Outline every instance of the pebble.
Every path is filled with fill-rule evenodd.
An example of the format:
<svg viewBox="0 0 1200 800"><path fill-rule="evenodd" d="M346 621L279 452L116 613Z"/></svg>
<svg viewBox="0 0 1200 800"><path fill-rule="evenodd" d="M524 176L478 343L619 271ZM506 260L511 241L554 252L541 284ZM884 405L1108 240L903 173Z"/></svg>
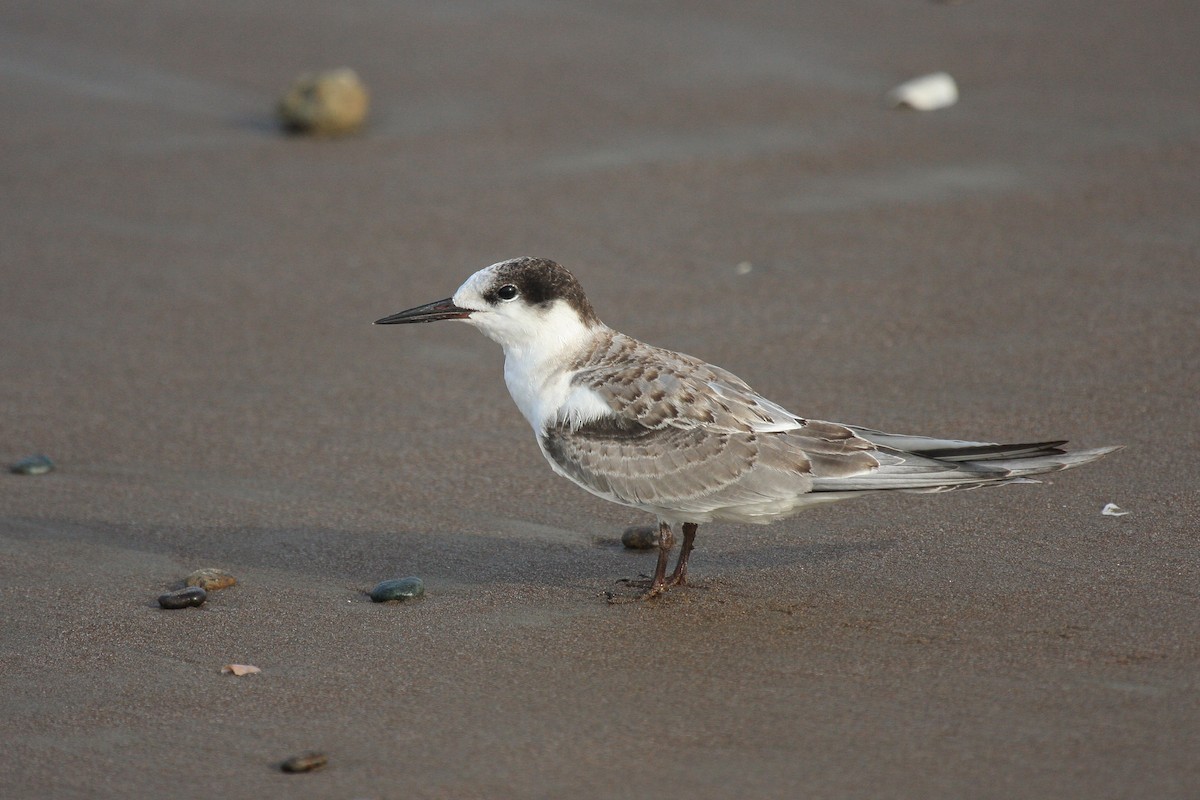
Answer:
<svg viewBox="0 0 1200 800"><path fill-rule="evenodd" d="M191 587L199 587L207 591L215 591L236 585L237 581L233 575L223 570L215 568L203 568L190 573L185 580L186 586Z"/></svg>
<svg viewBox="0 0 1200 800"><path fill-rule="evenodd" d="M34 454L21 459L9 466L12 473L24 475L40 475L45 474L53 470L56 467L49 457L43 454Z"/></svg>
<svg viewBox="0 0 1200 800"><path fill-rule="evenodd" d="M288 773L301 773L314 771L324 768L329 761L325 754L314 751L291 757L280 764L281 771Z"/></svg>
<svg viewBox="0 0 1200 800"><path fill-rule="evenodd" d="M380 603L389 601L413 599L422 597L425 592L423 581L417 577L406 577L406 578L386 580L376 585L369 594L372 600Z"/></svg>
<svg viewBox="0 0 1200 800"><path fill-rule="evenodd" d="M339 136L357 131L365 122L369 104L368 92L356 73L347 67L323 72L305 74L298 77L279 102L278 115L285 128L290 132L322 136Z"/></svg>
<svg viewBox="0 0 1200 800"><path fill-rule="evenodd" d="M202 587L189 587L161 595L158 599L159 605L165 609L178 609L190 607L197 607L203 604L207 598L207 593Z"/></svg>
<svg viewBox="0 0 1200 800"><path fill-rule="evenodd" d="M657 525L652 526L644 525L642 526L632 526L625 529L621 538L622 544L629 549L651 549L660 547L659 529ZM669 541L673 541L673 535L669 534Z"/></svg>

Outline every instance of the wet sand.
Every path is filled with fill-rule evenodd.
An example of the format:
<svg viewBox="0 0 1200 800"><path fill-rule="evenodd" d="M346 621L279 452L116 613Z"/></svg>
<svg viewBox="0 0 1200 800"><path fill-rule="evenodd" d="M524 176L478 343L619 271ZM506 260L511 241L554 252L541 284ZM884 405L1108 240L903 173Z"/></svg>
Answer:
<svg viewBox="0 0 1200 800"><path fill-rule="evenodd" d="M453 3L430 9L363 3L7 5L0 13L0 172L4 187L0 225L0 459L47 452L59 467L46 477L0 475L0 786L5 797L620 798L650 793L668 797L1191 797L1200 785L1200 613L1198 601L1200 292L1200 60L1194 2L1107 4L855 3L747 7ZM772 526L704 525L692 563L696 586L649 604L607 605L603 593L652 568L653 555L622 550L621 528L648 519L591 497L551 474L502 383L500 351L465 325L372 328L373 318L448 295L475 268L521 253L552 257L575 269L604 321L635 336L721 363L797 413L891 430L991 439L1070 437L1077 446L1128 445L1120 454L1037 485L937 497L873 498L820 509ZM334 142L283 137L271 121L273 103L299 71L354 66L373 91L373 123L364 135ZM928 115L885 109L882 93L907 77L944 68L960 81L960 104ZM154 598L202 566L225 567L241 580L197 610L159 611ZM429 595L414 605L374 605L362 594L380 579L421 575ZM285 776L278 762L314 748L330 757L323 772ZM221 675L232 662L261 666L258 676ZM1131 511L1119 519L1099 513L1107 501Z"/></svg>

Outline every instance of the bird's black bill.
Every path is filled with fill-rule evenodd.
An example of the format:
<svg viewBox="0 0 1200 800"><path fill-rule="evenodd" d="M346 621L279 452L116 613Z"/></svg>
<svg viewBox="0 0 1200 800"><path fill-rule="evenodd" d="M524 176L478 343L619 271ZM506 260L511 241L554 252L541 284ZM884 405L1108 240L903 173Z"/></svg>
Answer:
<svg viewBox="0 0 1200 800"><path fill-rule="evenodd" d="M465 319L471 314L472 310L458 307L453 302L452 298L445 299L396 313L386 317L376 320L374 324L391 324L424 323L444 320Z"/></svg>

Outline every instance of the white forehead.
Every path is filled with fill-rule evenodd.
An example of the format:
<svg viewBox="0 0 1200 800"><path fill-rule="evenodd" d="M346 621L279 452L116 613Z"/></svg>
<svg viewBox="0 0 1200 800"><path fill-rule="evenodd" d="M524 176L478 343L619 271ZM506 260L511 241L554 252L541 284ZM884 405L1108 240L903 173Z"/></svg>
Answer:
<svg viewBox="0 0 1200 800"><path fill-rule="evenodd" d="M494 280L496 271L506 262L499 262L482 269L470 276L459 288L454 294L452 298L456 305L463 306L464 302L471 300L482 301L483 296Z"/></svg>

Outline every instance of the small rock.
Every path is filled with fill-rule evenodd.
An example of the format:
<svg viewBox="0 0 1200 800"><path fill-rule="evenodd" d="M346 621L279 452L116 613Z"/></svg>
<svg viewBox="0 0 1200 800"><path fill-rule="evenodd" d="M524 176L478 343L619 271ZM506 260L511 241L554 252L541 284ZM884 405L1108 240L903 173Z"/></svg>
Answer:
<svg viewBox="0 0 1200 800"><path fill-rule="evenodd" d="M356 73L347 67L313 74L309 73L299 76L280 101L278 107L279 118L287 131L318 136L339 136L357 131L365 121L369 104L368 92Z"/></svg>
<svg viewBox="0 0 1200 800"><path fill-rule="evenodd" d="M300 773L309 772L321 769L327 765L328 759L326 755L315 751L291 757L280 764L281 771L288 773Z"/></svg>
<svg viewBox="0 0 1200 800"><path fill-rule="evenodd" d="M197 607L203 604L207 598L207 593L202 587L189 587L161 595L158 599L159 605L165 609L179 609L189 607Z"/></svg>
<svg viewBox="0 0 1200 800"><path fill-rule="evenodd" d="M657 549L660 545L659 526L633 526L626 528L621 537L622 544L629 549ZM668 543L673 544L674 539L673 534L668 533Z"/></svg>
<svg viewBox="0 0 1200 800"><path fill-rule="evenodd" d="M236 585L237 581L233 575L223 570L214 568L203 568L190 573L185 580L186 586L202 588L206 591L214 591Z"/></svg>
<svg viewBox="0 0 1200 800"><path fill-rule="evenodd" d="M396 600L416 599L423 596L425 592L423 581L417 577L408 577L399 579L385 580L374 587L369 594L374 602L386 602Z"/></svg>
<svg viewBox="0 0 1200 800"><path fill-rule="evenodd" d="M40 475L45 474L53 470L55 466L51 459L45 455L41 454L34 454L21 459L9 466L12 473L24 475Z"/></svg>

